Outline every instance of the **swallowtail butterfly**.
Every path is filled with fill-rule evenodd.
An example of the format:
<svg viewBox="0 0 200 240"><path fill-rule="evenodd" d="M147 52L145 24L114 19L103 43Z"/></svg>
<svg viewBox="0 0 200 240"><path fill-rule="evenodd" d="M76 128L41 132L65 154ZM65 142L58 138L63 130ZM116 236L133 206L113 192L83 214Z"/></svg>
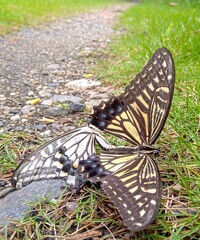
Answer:
<svg viewBox="0 0 200 240"><path fill-rule="evenodd" d="M169 111L173 95L175 78L175 69L173 59L171 53L165 48L160 48L154 54L142 71L136 77L125 89L124 93L116 97L110 98L107 102L103 101L100 105L94 108L94 112L90 123L103 131L114 135L127 141L134 146L131 148L118 148L107 151L98 156L93 155L86 160L80 162L80 172L84 173L84 178L94 181L102 181L102 188L118 209L124 223L129 230L140 231L153 221L159 208L161 197L161 183L159 171L152 157L160 152L152 146L160 134L166 121Z"/></svg>

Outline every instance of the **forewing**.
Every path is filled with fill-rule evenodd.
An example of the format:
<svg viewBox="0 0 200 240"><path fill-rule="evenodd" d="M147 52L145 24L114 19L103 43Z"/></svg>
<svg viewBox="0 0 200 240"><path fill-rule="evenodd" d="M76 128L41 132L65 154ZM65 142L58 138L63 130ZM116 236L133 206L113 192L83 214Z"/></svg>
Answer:
<svg viewBox="0 0 200 240"><path fill-rule="evenodd" d="M94 181L102 181L102 188L118 209L124 223L129 230L139 231L145 228L150 223L153 221L160 205L161 193L161 183L159 173L156 165L151 157L147 155L137 153L131 154L133 155L117 153L113 152L106 154L105 153L99 156L93 156L91 160L96 166L92 169L92 165L87 166L87 161L81 161L83 175L86 174L86 177ZM98 167L97 162L101 162Z"/></svg>
<svg viewBox="0 0 200 240"><path fill-rule="evenodd" d="M91 124L92 124L100 129L122 138L135 145L151 144L155 142L161 131L165 123L170 107L173 94L175 74L173 59L171 53L165 48L160 48L155 52L150 60L144 68L126 88L124 93L117 97L113 97L106 102L102 102L98 107L94 107L94 112L92 115Z"/></svg>
<svg viewBox="0 0 200 240"><path fill-rule="evenodd" d="M12 185L18 188L22 187L35 180L45 179L52 178L66 178L69 184L75 184L75 179L76 171L75 171L79 163L79 161L87 158L91 155L95 153L94 140L95 142L95 135L92 130L88 127L83 127L70 132L59 137L50 142L38 149L36 151L23 161L22 161L13 174L11 181Z"/></svg>

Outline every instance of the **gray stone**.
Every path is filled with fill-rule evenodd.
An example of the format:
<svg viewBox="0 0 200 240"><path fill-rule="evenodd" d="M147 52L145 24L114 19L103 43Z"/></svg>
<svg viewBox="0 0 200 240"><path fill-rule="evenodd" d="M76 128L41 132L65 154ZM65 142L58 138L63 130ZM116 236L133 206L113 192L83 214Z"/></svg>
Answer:
<svg viewBox="0 0 200 240"><path fill-rule="evenodd" d="M14 114L18 114L19 112L19 110L18 109L15 109L11 110L11 113Z"/></svg>
<svg viewBox="0 0 200 240"><path fill-rule="evenodd" d="M64 132L68 133L68 132L73 130L77 128L74 126L69 126L66 125L62 126L63 133Z"/></svg>
<svg viewBox="0 0 200 240"><path fill-rule="evenodd" d="M48 86L54 88L52 87L57 87L59 85L56 83L49 83Z"/></svg>
<svg viewBox="0 0 200 240"><path fill-rule="evenodd" d="M60 102L64 103L64 102L68 103L72 102L71 103L77 104L82 102L84 100L81 98L76 96L70 95L55 95L51 97L50 100L52 100L54 102Z"/></svg>
<svg viewBox="0 0 200 240"><path fill-rule="evenodd" d="M51 124L52 128L59 130L60 130L61 126L61 125L55 122Z"/></svg>
<svg viewBox="0 0 200 240"><path fill-rule="evenodd" d="M46 67L48 70L58 70L60 68L59 64L51 64Z"/></svg>
<svg viewBox="0 0 200 240"><path fill-rule="evenodd" d="M28 96L34 96L36 94L32 91L29 91L28 94Z"/></svg>
<svg viewBox="0 0 200 240"><path fill-rule="evenodd" d="M74 80L67 83L67 87L68 86L76 88L89 88L97 86L100 86L101 84L101 82L97 81L87 80L89 79L80 79L78 80Z"/></svg>
<svg viewBox="0 0 200 240"><path fill-rule="evenodd" d="M71 103L70 106L70 112L74 113L75 112L83 112L85 108L85 105L83 104L77 104Z"/></svg>
<svg viewBox="0 0 200 240"><path fill-rule="evenodd" d="M75 202L67 202L66 206L65 206L67 211L72 212L77 208L78 204Z"/></svg>
<svg viewBox="0 0 200 240"><path fill-rule="evenodd" d="M51 99L48 99L43 101L40 103L43 105L51 106L53 103Z"/></svg>
<svg viewBox="0 0 200 240"><path fill-rule="evenodd" d="M40 123L36 125L36 130L41 131L43 131L45 129L45 125L44 125L41 123Z"/></svg>
<svg viewBox="0 0 200 240"><path fill-rule="evenodd" d="M3 127L4 123L3 125L3 121L0 120L0 127Z"/></svg>
<svg viewBox="0 0 200 240"><path fill-rule="evenodd" d="M20 115L16 114L18 115L11 116L11 120L14 121L19 121L20 119Z"/></svg>
<svg viewBox="0 0 200 240"><path fill-rule="evenodd" d="M45 136L46 137L51 136L52 133L51 130L47 130L45 131L40 133L40 136Z"/></svg>
<svg viewBox="0 0 200 240"><path fill-rule="evenodd" d="M0 199L0 226L4 226L13 222L16 220L19 220L23 218L27 212L28 211L33 208L36 203L46 196L49 198L47 199L53 199L59 197L63 191L63 187L66 187L66 181L65 181L61 179L49 179L47 180L35 181L24 187L18 190L12 191L14 192L9 192L5 197L1 198Z"/></svg>
<svg viewBox="0 0 200 240"><path fill-rule="evenodd" d="M22 107L21 111L22 113L27 115L28 114L30 113L31 109L31 105L26 105Z"/></svg>
<svg viewBox="0 0 200 240"><path fill-rule="evenodd" d="M56 107L52 107L46 108L43 112L45 116L53 117L60 116L64 115L62 116L67 116L69 112L68 109L64 109L60 106L54 106Z"/></svg>
<svg viewBox="0 0 200 240"><path fill-rule="evenodd" d="M24 129L24 127L22 126L16 126L15 129L15 131L23 131Z"/></svg>
<svg viewBox="0 0 200 240"><path fill-rule="evenodd" d="M49 90L44 89L42 91L41 89L38 93L40 97L49 97L51 94L47 91Z"/></svg>

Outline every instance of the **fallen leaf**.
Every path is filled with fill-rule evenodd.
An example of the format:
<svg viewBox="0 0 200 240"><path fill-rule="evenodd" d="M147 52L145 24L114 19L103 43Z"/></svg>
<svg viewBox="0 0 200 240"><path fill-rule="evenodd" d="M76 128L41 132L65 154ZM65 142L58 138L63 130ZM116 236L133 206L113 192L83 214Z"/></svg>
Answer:
<svg viewBox="0 0 200 240"><path fill-rule="evenodd" d="M37 99L31 99L26 102L28 104L34 105L40 102L41 99L39 98L35 98Z"/></svg>
<svg viewBox="0 0 200 240"><path fill-rule="evenodd" d="M38 119L38 121L48 123L52 123L56 121L53 119L51 119L43 117L44 118Z"/></svg>
<svg viewBox="0 0 200 240"><path fill-rule="evenodd" d="M89 74L84 74L83 77L88 78L92 78L93 74L87 73Z"/></svg>

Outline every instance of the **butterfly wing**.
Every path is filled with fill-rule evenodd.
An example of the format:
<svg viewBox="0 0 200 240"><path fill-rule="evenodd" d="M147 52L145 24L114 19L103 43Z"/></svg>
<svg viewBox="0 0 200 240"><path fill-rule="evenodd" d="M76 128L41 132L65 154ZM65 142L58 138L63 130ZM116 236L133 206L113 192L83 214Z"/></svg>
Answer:
<svg viewBox="0 0 200 240"><path fill-rule="evenodd" d="M116 150L108 153L104 153L99 156L92 156L85 161L81 161L80 164L79 171L83 174L85 178L90 178L93 182L102 180L102 188L118 209L124 223L129 230L139 231L145 228L148 224L152 222L160 206L161 190L161 183L158 169L152 158L145 154L140 154L137 152L130 154L122 151L120 152Z"/></svg>
<svg viewBox="0 0 200 240"><path fill-rule="evenodd" d="M173 94L175 76L175 72L173 60L171 53L165 48L159 48L154 54L142 71L136 77L125 89L124 93L117 97L112 98L106 102L102 102L98 107L94 107L94 112L92 115L91 124L92 124L100 129L122 138L135 145L151 144L155 142L161 131L164 125L169 112Z"/></svg>
<svg viewBox="0 0 200 240"><path fill-rule="evenodd" d="M95 146L94 142L97 135L98 134L88 127L82 127L61 136L55 139L38 149L31 155L19 164L12 177L11 182L14 187L19 188L24 186L35 180L45 179L52 178L67 178L67 182L70 184L75 185L76 169L78 165L80 160L87 159L91 155L95 153ZM100 134L97 138L101 139Z"/></svg>

